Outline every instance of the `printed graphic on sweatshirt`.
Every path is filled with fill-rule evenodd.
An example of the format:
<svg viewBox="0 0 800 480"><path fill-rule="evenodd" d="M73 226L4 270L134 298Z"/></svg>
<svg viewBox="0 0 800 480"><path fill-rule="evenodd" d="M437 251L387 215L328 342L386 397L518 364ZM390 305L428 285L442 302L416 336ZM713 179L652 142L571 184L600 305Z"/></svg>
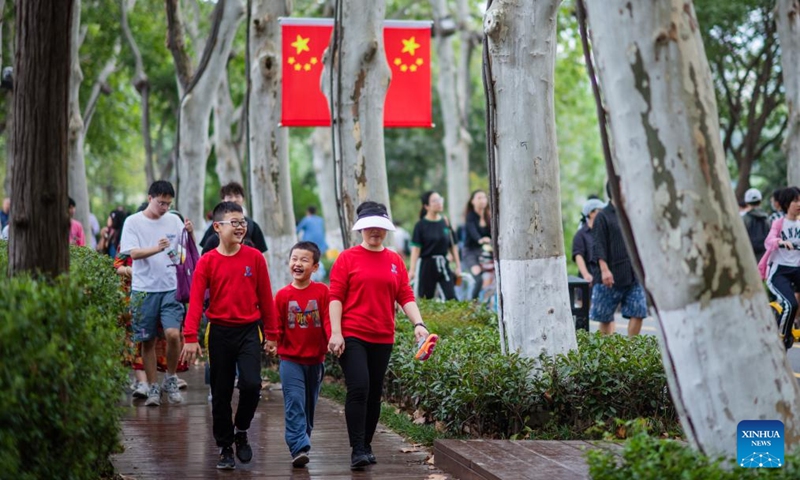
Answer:
<svg viewBox="0 0 800 480"><path fill-rule="evenodd" d="M317 302L317 300L310 300L306 305L305 309L301 309L298 302L294 300L291 300L288 305L288 324L289 328L308 328L312 325L316 328L321 328L322 326L321 318Z"/></svg>

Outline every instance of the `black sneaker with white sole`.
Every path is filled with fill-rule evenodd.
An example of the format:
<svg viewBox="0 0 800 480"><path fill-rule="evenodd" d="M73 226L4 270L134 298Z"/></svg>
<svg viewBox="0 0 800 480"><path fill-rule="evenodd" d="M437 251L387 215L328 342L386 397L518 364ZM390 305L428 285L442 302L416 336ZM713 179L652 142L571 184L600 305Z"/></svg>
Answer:
<svg viewBox="0 0 800 480"><path fill-rule="evenodd" d="M231 470L235 469L234 452L232 446L228 446L221 449L218 462L215 468L222 470Z"/></svg>
<svg viewBox="0 0 800 480"><path fill-rule="evenodd" d="M301 468L308 464L309 460L308 451L304 450L295 455L292 461L292 466L295 468Z"/></svg>
<svg viewBox="0 0 800 480"><path fill-rule="evenodd" d="M243 431L235 432L234 440L236 447L236 455L239 460L244 463L247 463L251 461L253 454L252 449L248 441L247 432Z"/></svg>

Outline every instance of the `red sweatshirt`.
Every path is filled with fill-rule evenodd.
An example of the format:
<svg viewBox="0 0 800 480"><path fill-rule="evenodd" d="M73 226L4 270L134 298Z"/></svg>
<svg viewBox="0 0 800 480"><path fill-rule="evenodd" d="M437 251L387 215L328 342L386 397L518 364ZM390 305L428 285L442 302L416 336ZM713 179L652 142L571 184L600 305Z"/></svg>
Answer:
<svg viewBox="0 0 800 480"><path fill-rule="evenodd" d="M395 322L395 301L402 306L414 300L413 292L409 284L408 274L400 255L388 249L378 252L368 250L359 245L342 252L333 265L330 276L330 299L342 301L343 310L341 326L343 337L355 337L367 342L385 344L394 344Z"/></svg>
<svg viewBox="0 0 800 480"><path fill-rule="evenodd" d="M305 289L298 289L290 284L283 288L276 294L275 301L279 321L278 326L279 335L278 346L278 354L282 359L305 365L315 365L324 362L331 330L328 312L329 300L329 293L328 288L325 284L313 282Z"/></svg>
<svg viewBox="0 0 800 480"><path fill-rule="evenodd" d="M231 256L224 256L214 249L201 257L195 269L191 290L189 308L184 327L184 336L187 343L197 342L205 292L210 289L210 302L206 315L210 323L225 326L241 326L262 320L268 339L273 340L277 338L277 322L266 261L261 253L256 249L242 245L239 252Z"/></svg>

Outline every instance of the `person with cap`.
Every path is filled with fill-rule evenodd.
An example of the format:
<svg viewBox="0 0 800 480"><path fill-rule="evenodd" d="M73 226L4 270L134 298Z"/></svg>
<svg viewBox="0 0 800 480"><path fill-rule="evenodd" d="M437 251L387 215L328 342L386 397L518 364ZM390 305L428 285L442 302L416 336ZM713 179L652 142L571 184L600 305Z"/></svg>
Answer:
<svg viewBox="0 0 800 480"><path fill-rule="evenodd" d="M395 338L395 302L399 304L414 326L414 334L417 342L425 341L430 335L423 321L410 286L407 270L401 257L383 244L388 231L396 231L385 206L376 202L366 201L357 208L357 220L351 230L360 232L363 241L358 245L343 251L332 266L330 276L330 299L329 312L331 331L328 347L330 352L339 357L347 391L344 410L351 450L351 469L359 469L377 462L372 452L371 445L380 414L383 384Z"/></svg>
<svg viewBox="0 0 800 480"><path fill-rule="evenodd" d="M572 258L578 267L581 277L592 285L595 277L597 276L597 263L592 260L593 240L592 233L592 229L597 212L606 206L600 199L590 198L584 204L582 210L581 226L573 238L572 249Z"/></svg>
<svg viewBox="0 0 800 480"><path fill-rule="evenodd" d="M760 261L766 250L764 244L770 230L771 223L767 214L759 208L762 200L762 194L757 188L750 188L745 192L744 199L746 205L742 216L757 262Z"/></svg>

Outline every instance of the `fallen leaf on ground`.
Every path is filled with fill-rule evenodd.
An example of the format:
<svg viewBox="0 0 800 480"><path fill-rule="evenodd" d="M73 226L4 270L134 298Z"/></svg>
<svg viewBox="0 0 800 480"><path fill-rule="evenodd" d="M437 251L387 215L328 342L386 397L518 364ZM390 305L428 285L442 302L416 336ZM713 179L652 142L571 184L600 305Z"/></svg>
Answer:
<svg viewBox="0 0 800 480"><path fill-rule="evenodd" d="M409 453L418 452L420 451L417 447L413 446L411 447L405 447L400 450L403 453Z"/></svg>
<svg viewBox="0 0 800 480"><path fill-rule="evenodd" d="M430 474L427 478L427 480L446 480L447 478L445 475L436 473L438 474Z"/></svg>

